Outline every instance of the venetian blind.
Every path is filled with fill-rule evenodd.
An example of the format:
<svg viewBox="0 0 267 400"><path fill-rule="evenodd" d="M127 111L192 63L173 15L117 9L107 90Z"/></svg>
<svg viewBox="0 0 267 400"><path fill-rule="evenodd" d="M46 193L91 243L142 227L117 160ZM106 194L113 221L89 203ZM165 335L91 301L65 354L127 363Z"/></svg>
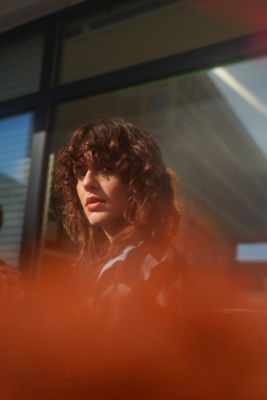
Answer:
<svg viewBox="0 0 267 400"><path fill-rule="evenodd" d="M39 88L43 42L43 37L35 37L24 41L20 41L6 45L0 47L0 101L18 97L27 94L37 91Z"/></svg>
<svg viewBox="0 0 267 400"><path fill-rule="evenodd" d="M32 122L32 114L24 114L0 120L0 200L3 210L3 224L0 230L0 259L14 266L17 266L19 257L24 216L30 161L29 155L30 147L30 138Z"/></svg>

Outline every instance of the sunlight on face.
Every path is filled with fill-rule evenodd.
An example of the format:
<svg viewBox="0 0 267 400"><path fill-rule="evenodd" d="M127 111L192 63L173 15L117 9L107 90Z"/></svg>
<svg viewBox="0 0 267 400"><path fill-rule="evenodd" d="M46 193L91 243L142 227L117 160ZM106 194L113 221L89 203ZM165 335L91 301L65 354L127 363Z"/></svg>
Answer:
<svg viewBox="0 0 267 400"><path fill-rule="evenodd" d="M76 188L78 196L86 216L91 225L101 227L110 240L126 223L123 216L127 201L126 185L123 185L118 176L111 174L106 174L88 169L83 177L79 177Z"/></svg>

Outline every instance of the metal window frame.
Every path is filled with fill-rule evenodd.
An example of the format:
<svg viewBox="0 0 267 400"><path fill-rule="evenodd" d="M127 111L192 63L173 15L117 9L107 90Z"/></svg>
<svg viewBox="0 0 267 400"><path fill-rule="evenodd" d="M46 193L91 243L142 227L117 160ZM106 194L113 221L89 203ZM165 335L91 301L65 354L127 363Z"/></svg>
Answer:
<svg viewBox="0 0 267 400"><path fill-rule="evenodd" d="M84 2L27 24L4 33L0 34L0 45L8 41L30 37L40 33L44 33L44 43L39 91L10 100L0 102L0 118L26 112L34 112L34 125L32 143L30 174L22 239L21 266L27 266L27 272L34 274L40 239L45 192L51 137L51 112L54 106L61 103L105 93L136 85L155 81L177 75L194 72L251 58L259 57L267 54L267 30L218 43L144 63L65 84L54 85L55 78L58 70L57 62L60 55L62 40L62 24L73 18L77 18L85 13L92 13L114 5L122 4L124 1L99 1Z"/></svg>

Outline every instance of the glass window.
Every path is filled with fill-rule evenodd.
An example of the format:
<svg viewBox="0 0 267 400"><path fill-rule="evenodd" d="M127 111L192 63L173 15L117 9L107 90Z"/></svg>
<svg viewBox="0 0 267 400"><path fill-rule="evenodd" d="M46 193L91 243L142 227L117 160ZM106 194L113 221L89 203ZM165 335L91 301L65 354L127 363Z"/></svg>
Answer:
<svg viewBox="0 0 267 400"><path fill-rule="evenodd" d="M38 91L40 79L43 44L43 38L38 36L27 40L10 43L0 46L0 101L18 97L27 94Z"/></svg>
<svg viewBox="0 0 267 400"><path fill-rule="evenodd" d="M28 179L30 163L29 155L31 142L30 138L32 130L32 114L25 114L0 120L0 141L1 145L0 150L0 202L2 206L3 216L3 223L0 229L0 260L5 262L13 266L17 266L19 258L25 206L28 183Z"/></svg>
<svg viewBox="0 0 267 400"><path fill-rule="evenodd" d="M146 128L151 132L162 149L167 165L175 169L178 177L183 208L177 243L183 254L199 267L207 265L219 268L225 266L251 275L256 288L263 288L266 275L267 258L251 256L251 251L259 246L250 246L250 256L244 259L246 252L242 251L242 258L239 250L248 244L267 244L267 136L266 132L267 114L267 57L260 58L196 73L110 93L60 105L55 111L54 132L54 153L66 139L66 133L85 122L91 117L98 115L109 116L120 115ZM58 239L62 237L58 228Z"/></svg>
<svg viewBox="0 0 267 400"><path fill-rule="evenodd" d="M88 16L66 23L59 72L59 83L64 83L88 77L138 64L203 46L243 35L248 32L249 28L233 19L219 17L201 2L181 1L166 1L162 2L150 0L142 1L127 2L123 5L110 7L100 13Z"/></svg>

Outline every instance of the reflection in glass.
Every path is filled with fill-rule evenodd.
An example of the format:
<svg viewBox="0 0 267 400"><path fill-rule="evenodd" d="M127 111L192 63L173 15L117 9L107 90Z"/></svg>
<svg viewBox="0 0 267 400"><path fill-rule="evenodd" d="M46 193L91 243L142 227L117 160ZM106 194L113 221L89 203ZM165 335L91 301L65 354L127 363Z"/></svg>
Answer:
<svg viewBox="0 0 267 400"><path fill-rule="evenodd" d="M1 145L0 150L0 200L3 210L3 225L0 229L0 260L17 267L19 257L20 247L27 190L30 161L29 155L30 137L32 126L32 114L25 114L0 120L0 141Z"/></svg>
<svg viewBox="0 0 267 400"><path fill-rule="evenodd" d="M267 78L266 74L267 58L263 58L252 60L187 76L156 82L152 84L118 91L62 105L56 108L54 132L54 153L65 140L67 132L85 122L92 116L100 115L107 116L120 115L146 128L152 133L162 149L167 165L175 169L179 178L184 207L177 242L182 252L198 266L207 265L215 268L228 267L240 269L240 262L236 260L236 246L241 243L267 243L267 136L266 131L267 105ZM258 289L262 287L260 281L256 285ZM252 269L246 273L253 274ZM266 261L261 261L266 267Z"/></svg>

